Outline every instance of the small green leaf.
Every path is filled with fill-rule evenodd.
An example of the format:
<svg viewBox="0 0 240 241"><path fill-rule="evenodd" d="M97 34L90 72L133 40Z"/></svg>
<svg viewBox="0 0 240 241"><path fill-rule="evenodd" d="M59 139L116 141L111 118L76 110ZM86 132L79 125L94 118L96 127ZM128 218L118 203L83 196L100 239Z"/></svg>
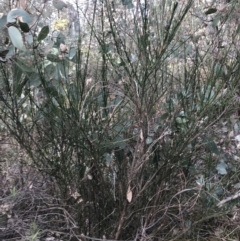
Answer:
<svg viewBox="0 0 240 241"><path fill-rule="evenodd" d="M165 120L169 117L169 113L165 112L167 113L162 114L160 117L161 120Z"/></svg>
<svg viewBox="0 0 240 241"><path fill-rule="evenodd" d="M19 30L15 27L14 26L10 26L8 29L8 32L13 45L20 50L25 51L26 49L24 44L22 35Z"/></svg>
<svg viewBox="0 0 240 241"><path fill-rule="evenodd" d="M107 163L111 163L113 160L112 156L108 153L105 153L103 154L105 159Z"/></svg>
<svg viewBox="0 0 240 241"><path fill-rule="evenodd" d="M153 138L149 136L146 138L146 144L148 145L152 143L153 142Z"/></svg>
<svg viewBox="0 0 240 241"><path fill-rule="evenodd" d="M210 8L206 11L205 12L206 15L212 14L218 11L217 10L216 8Z"/></svg>
<svg viewBox="0 0 240 241"><path fill-rule="evenodd" d="M64 7L67 8L67 4L61 0L53 0L52 2L54 7L58 10L60 11L63 10Z"/></svg>
<svg viewBox="0 0 240 241"><path fill-rule="evenodd" d="M72 48L70 48L68 56L69 59L72 60L76 54L76 50L73 46Z"/></svg>
<svg viewBox="0 0 240 241"><path fill-rule="evenodd" d="M68 78L69 68L67 67L67 63L66 63L62 60L61 62L56 64L56 68L55 77L57 79L61 78L66 79Z"/></svg>
<svg viewBox="0 0 240 241"><path fill-rule="evenodd" d="M31 86L38 87L42 84L41 83L40 77L38 73L32 73L29 77L29 85Z"/></svg>
<svg viewBox="0 0 240 241"><path fill-rule="evenodd" d="M215 192L217 196L223 195L224 191L224 190L221 186L217 186L215 189Z"/></svg>
<svg viewBox="0 0 240 241"><path fill-rule="evenodd" d="M30 30L30 29L27 23L26 23L19 21L19 24L21 29L24 33L28 33Z"/></svg>
<svg viewBox="0 0 240 241"><path fill-rule="evenodd" d="M177 117L176 116L176 120L177 124L185 124L189 121L184 117L179 117L181 116Z"/></svg>
<svg viewBox="0 0 240 241"><path fill-rule="evenodd" d="M36 70L35 70L30 66L25 63L24 60L23 60L19 58L14 62L18 65L18 67L24 72L36 72Z"/></svg>
<svg viewBox="0 0 240 241"><path fill-rule="evenodd" d="M15 61L13 64L13 69L12 67L13 73L13 93L16 95L20 96L22 92L23 85L21 84L22 76L23 72L22 71L16 63Z"/></svg>
<svg viewBox="0 0 240 241"><path fill-rule="evenodd" d="M192 221L190 220L185 220L184 225L185 223L185 227L190 228L192 225Z"/></svg>
<svg viewBox="0 0 240 241"><path fill-rule="evenodd" d="M114 146L119 147L117 148L124 149L126 146L126 140L123 138L119 136L115 138L112 142L113 145L114 143Z"/></svg>
<svg viewBox="0 0 240 241"><path fill-rule="evenodd" d="M216 28L220 20L221 16L219 14L215 16L212 23L213 28Z"/></svg>
<svg viewBox="0 0 240 241"><path fill-rule="evenodd" d="M240 25L238 25L236 32L237 35L240 31Z"/></svg>
<svg viewBox="0 0 240 241"><path fill-rule="evenodd" d="M61 61L57 55L51 54L47 54L47 59L52 62L60 62Z"/></svg>
<svg viewBox="0 0 240 241"><path fill-rule="evenodd" d="M126 5L128 9L130 9L134 7L133 2L132 4L132 0L122 0L122 3L125 7Z"/></svg>
<svg viewBox="0 0 240 241"><path fill-rule="evenodd" d="M65 38L66 38L64 34L60 33L58 33L56 39L56 45L59 47L61 43L64 44L65 44Z"/></svg>
<svg viewBox="0 0 240 241"><path fill-rule="evenodd" d="M235 133L239 133L239 127L237 123L235 123L233 128Z"/></svg>
<svg viewBox="0 0 240 241"><path fill-rule="evenodd" d="M236 189L240 189L240 183L236 183L233 187Z"/></svg>
<svg viewBox="0 0 240 241"><path fill-rule="evenodd" d="M16 81L20 81L21 77L22 77L22 73L23 73L21 69L20 67L19 69L19 67L16 63L15 61L13 64L13 82L14 80L13 87L15 85Z"/></svg>
<svg viewBox="0 0 240 241"><path fill-rule="evenodd" d="M196 182L199 186L203 186L205 183L204 177L205 176L201 175L200 176L196 181Z"/></svg>
<svg viewBox="0 0 240 241"><path fill-rule="evenodd" d="M44 39L46 38L49 33L49 26L44 26L41 30L39 34L37 39L39 42Z"/></svg>
<svg viewBox="0 0 240 241"><path fill-rule="evenodd" d="M214 93L213 87L211 87L210 85L208 86L207 87L203 89L204 101L205 102L211 101L214 100L215 96L215 91Z"/></svg>
<svg viewBox="0 0 240 241"><path fill-rule="evenodd" d="M117 125L113 127L113 130L120 133L121 132L125 130L125 129L123 125Z"/></svg>
<svg viewBox="0 0 240 241"><path fill-rule="evenodd" d="M204 140L204 144L207 148L208 149L213 153L217 155L221 154L220 153L220 152L216 144L211 138L207 137L205 137Z"/></svg>
<svg viewBox="0 0 240 241"><path fill-rule="evenodd" d="M50 50L48 52L49 54L58 55L59 51L58 48L56 48L50 47Z"/></svg>
<svg viewBox="0 0 240 241"><path fill-rule="evenodd" d="M218 164L216 168L218 172L218 174L222 175L226 175L227 173L227 169L226 171L227 167L227 164L223 162L222 162Z"/></svg>
<svg viewBox="0 0 240 241"><path fill-rule="evenodd" d="M48 64L44 69L44 73L50 78L52 78L55 73L56 69L56 66L53 64Z"/></svg>

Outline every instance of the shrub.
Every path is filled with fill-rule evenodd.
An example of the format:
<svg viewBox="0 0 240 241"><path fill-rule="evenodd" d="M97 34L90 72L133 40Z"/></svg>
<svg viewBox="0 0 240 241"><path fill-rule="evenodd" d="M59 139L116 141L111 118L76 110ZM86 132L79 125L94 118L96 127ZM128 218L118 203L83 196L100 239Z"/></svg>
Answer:
<svg viewBox="0 0 240 241"><path fill-rule="evenodd" d="M212 224L214 219L232 211L231 207L220 209L216 205L222 197L226 196L224 175L237 175L236 163L232 164L218 144L219 128L223 120L235 112L238 104L237 96L239 69L239 61L234 43L240 30L229 16L237 6L235 2L213 6L200 16L197 14L202 6L190 0L183 2L164 1L160 4L154 1L135 2L129 1L117 1L114 5L107 1L96 3L86 17L82 32L79 32L77 43L71 45L65 35L59 31L52 32L48 25L29 30L27 20L28 14L23 10L11 10L7 16L8 25L10 20L14 25L7 28L12 44L8 50L12 61L1 63L2 82L1 101L1 120L13 136L27 152L36 168L54 179L59 187L61 197L65 204L75 206L77 211L73 216L78 223L79 228L78 232L92 237L107 237L117 239L141 239L178 240L189 237L196 238L201 227ZM14 20L15 12L23 17L23 22ZM14 46L20 50L14 53L9 49ZM32 43L27 43L27 36L32 36ZM229 37L228 27L234 30Z"/></svg>

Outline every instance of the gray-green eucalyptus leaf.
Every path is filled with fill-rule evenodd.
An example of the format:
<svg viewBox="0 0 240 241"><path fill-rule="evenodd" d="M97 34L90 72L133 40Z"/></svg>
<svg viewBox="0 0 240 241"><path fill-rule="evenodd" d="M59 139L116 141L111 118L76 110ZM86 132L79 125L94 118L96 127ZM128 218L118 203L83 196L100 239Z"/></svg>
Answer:
<svg viewBox="0 0 240 241"><path fill-rule="evenodd" d="M13 45L20 50L25 51L26 49L25 45L24 44L22 35L19 30L15 27L14 26L10 26L8 29L9 36L11 40Z"/></svg>
<svg viewBox="0 0 240 241"><path fill-rule="evenodd" d="M28 13L24 10L22 9L14 9L9 12L8 11L7 20L8 23L13 23L17 21L15 20L19 17L21 17L22 22L29 24L31 24L34 18Z"/></svg>

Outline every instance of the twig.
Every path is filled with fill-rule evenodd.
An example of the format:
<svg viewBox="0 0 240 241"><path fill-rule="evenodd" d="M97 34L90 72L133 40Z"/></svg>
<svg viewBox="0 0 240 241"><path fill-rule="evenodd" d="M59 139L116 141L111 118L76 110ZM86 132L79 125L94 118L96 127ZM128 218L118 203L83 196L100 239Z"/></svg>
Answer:
<svg viewBox="0 0 240 241"><path fill-rule="evenodd" d="M80 238L84 241L88 240L99 241L125 241L123 240L109 239L102 238L101 240L101 238L97 238L86 236L82 234L83 235L77 236ZM131 241L135 241L133 240L128 240Z"/></svg>
<svg viewBox="0 0 240 241"><path fill-rule="evenodd" d="M225 203L235 199L239 197L240 195L240 191L238 191L238 192L234 194L234 195L227 198L221 201L217 204L217 208L218 206L219 208L223 206L224 203L225 205Z"/></svg>

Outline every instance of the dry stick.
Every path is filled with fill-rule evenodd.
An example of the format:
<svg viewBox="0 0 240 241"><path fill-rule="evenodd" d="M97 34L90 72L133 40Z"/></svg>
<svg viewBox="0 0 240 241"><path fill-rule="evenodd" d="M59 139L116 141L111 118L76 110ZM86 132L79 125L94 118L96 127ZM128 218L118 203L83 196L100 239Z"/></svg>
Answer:
<svg viewBox="0 0 240 241"><path fill-rule="evenodd" d="M126 210L127 203L125 199L124 208L121 215L117 231L115 237L116 240L118 240L122 226L124 221L124 217Z"/></svg>
<svg viewBox="0 0 240 241"><path fill-rule="evenodd" d="M126 240L122 240L108 239L103 238L101 239L102 238L97 238L86 236L82 234L81 235L77 237L81 238L82 241L90 240L97 241L124 241ZM131 241L135 241L133 240L128 240Z"/></svg>
<svg viewBox="0 0 240 241"><path fill-rule="evenodd" d="M178 235L169 241L176 241L180 240L180 238L194 226L196 226L196 225L212 218L216 218L221 216L224 214L220 212L219 213L215 213L209 216L204 217L194 223L193 224L193 225L185 229Z"/></svg>
<svg viewBox="0 0 240 241"><path fill-rule="evenodd" d="M224 203L225 205L225 203L238 198L240 195L240 191L238 191L238 192L234 194L234 195L229 197L225 199L224 199L217 204L217 208L218 206L219 208L223 206Z"/></svg>

